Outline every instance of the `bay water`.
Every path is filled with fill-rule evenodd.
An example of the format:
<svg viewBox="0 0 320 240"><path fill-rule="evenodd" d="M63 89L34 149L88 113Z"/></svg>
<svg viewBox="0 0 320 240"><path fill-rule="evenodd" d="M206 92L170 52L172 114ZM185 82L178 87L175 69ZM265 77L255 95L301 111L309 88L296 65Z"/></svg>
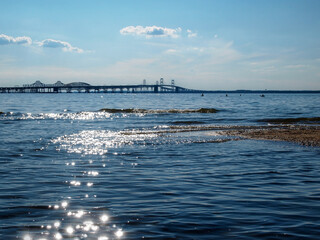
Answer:
<svg viewBox="0 0 320 240"><path fill-rule="evenodd" d="M320 149L316 147L307 147L287 142L239 139L218 134L221 129L228 129L237 126L265 126L263 119L280 118L320 117L320 94L267 94L263 98L256 94L204 94L128 94L94 93L26 94L0 94L0 177L0 239L189 239L318 239L320 234Z"/></svg>

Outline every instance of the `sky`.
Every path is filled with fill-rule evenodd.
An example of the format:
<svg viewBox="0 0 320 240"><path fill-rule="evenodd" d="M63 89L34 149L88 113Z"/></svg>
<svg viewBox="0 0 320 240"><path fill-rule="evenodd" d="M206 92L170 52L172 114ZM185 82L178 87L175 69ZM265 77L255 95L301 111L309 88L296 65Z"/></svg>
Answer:
<svg viewBox="0 0 320 240"><path fill-rule="evenodd" d="M258 90L262 89L275 90L320 90L320 0L160 0L86 0L40 0L0 0L0 86L13 86L33 83L37 80L50 84L59 81L66 83L83 81L93 85L139 84L145 79L148 84L153 84L162 77L167 85L174 79L176 85L188 88L208 90L236 90L241 89Z"/></svg>

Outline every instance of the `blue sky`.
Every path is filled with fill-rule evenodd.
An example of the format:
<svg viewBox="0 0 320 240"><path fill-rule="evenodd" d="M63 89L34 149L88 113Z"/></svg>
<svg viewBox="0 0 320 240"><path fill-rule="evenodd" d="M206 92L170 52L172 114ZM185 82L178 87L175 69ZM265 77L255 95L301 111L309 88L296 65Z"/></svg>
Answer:
<svg viewBox="0 0 320 240"><path fill-rule="evenodd" d="M0 0L0 86L21 85L39 80L45 83L83 81L93 84L111 85L116 84L141 84L144 78L149 83L154 83L162 77L167 84L174 78L177 85L191 88L219 90L252 89L320 89L320 0L310 0L195 0L127 1L123 0L113 1L77 1L67 0L45 1Z"/></svg>

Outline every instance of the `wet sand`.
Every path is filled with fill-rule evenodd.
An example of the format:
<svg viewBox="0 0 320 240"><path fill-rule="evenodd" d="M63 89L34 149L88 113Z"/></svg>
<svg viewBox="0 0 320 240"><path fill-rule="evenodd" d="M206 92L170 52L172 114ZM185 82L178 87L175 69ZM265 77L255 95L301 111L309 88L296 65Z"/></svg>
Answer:
<svg viewBox="0 0 320 240"><path fill-rule="evenodd" d="M320 126L296 125L292 125L286 126L281 125L277 126L273 126L272 128L268 127L262 128L264 127L258 129L254 127L252 128L246 126L242 129L238 129L223 131L219 133L223 135L233 136L237 136L250 139L267 140L281 141L285 141L292 142L307 146L315 146L320 147Z"/></svg>

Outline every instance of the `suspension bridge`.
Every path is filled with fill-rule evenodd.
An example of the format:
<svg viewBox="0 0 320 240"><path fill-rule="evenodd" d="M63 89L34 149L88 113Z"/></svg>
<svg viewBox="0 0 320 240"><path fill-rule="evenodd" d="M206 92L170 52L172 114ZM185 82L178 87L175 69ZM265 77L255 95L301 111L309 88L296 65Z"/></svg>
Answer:
<svg viewBox="0 0 320 240"><path fill-rule="evenodd" d="M171 84L164 84L162 79L160 79L160 83L152 84L146 84L146 80L141 84L133 85L135 84L123 85L91 85L87 83L83 82L74 82L65 84L58 80L55 84L45 84L39 81L32 84L24 84L23 86L5 87L0 87L0 93L64 93L71 93L75 92L82 93L183 93L202 92L199 90L190 89L175 85L173 79Z"/></svg>

